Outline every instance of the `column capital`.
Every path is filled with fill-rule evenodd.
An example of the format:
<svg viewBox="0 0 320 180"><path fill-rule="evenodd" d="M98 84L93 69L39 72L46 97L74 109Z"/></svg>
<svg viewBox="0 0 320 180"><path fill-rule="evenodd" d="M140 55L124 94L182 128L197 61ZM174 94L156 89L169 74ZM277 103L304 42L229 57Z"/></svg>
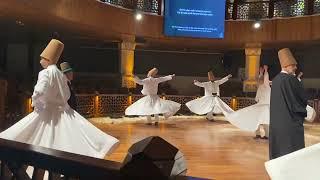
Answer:
<svg viewBox="0 0 320 180"><path fill-rule="evenodd" d="M248 56L260 56L261 54L261 48L246 47L245 50L245 55Z"/></svg>
<svg viewBox="0 0 320 180"><path fill-rule="evenodd" d="M136 43L131 41L122 41L120 44L120 50L123 50L134 51L136 46Z"/></svg>
<svg viewBox="0 0 320 180"><path fill-rule="evenodd" d="M261 44L259 43L247 43L245 48L246 64L246 79L243 83L243 91L246 92L254 92L257 90L258 84L257 80L259 73L260 60L261 50Z"/></svg>

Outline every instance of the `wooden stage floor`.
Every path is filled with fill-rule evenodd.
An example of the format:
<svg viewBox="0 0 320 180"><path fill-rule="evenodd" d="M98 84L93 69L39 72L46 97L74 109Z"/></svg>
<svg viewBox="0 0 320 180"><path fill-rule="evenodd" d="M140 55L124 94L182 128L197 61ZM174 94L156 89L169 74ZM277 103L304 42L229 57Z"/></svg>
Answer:
<svg viewBox="0 0 320 180"><path fill-rule="evenodd" d="M161 122L158 127L153 125L146 125L137 118L133 120L130 118L122 118L121 123L117 123L118 119L103 118L91 119L91 122L107 133L119 139L121 144L115 152L106 158L112 160L122 162L130 146L134 143L148 136L160 136L181 150L186 157L188 170L187 175L212 179L223 180L265 180L269 179L264 167L264 162L268 160L268 140L253 140L253 133L241 131L225 121L210 122L200 117L192 118L174 117L170 120ZM320 124L306 124L305 129L306 145L308 146L320 142Z"/></svg>

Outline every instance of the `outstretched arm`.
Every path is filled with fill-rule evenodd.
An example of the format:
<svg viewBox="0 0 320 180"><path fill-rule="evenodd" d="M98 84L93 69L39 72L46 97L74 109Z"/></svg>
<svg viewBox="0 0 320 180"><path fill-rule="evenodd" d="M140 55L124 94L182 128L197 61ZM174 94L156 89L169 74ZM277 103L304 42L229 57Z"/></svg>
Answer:
<svg viewBox="0 0 320 180"><path fill-rule="evenodd" d="M142 81L139 77L135 76L134 77L135 84L136 83L140 85L143 85L143 79Z"/></svg>
<svg viewBox="0 0 320 180"><path fill-rule="evenodd" d="M229 75L219 80L215 81L216 82L220 85L228 81L230 77L231 79L232 75L230 73Z"/></svg>
<svg viewBox="0 0 320 180"><path fill-rule="evenodd" d="M205 83L202 83L196 80L194 80L194 85L201 87L204 87L205 85Z"/></svg>
<svg viewBox="0 0 320 180"><path fill-rule="evenodd" d="M259 102L259 101L261 97L261 88L258 88L256 94L255 101L258 102Z"/></svg>
<svg viewBox="0 0 320 180"><path fill-rule="evenodd" d="M167 81L172 79L175 75L176 74L171 74L173 75L170 75L162 77L156 78L156 81L159 83Z"/></svg>
<svg viewBox="0 0 320 180"><path fill-rule="evenodd" d="M302 75L303 77L303 72L301 72L297 75L297 78L300 82L301 80Z"/></svg>
<svg viewBox="0 0 320 180"><path fill-rule="evenodd" d="M264 74L264 84L270 86L271 82L269 79L269 76L268 71L265 71Z"/></svg>

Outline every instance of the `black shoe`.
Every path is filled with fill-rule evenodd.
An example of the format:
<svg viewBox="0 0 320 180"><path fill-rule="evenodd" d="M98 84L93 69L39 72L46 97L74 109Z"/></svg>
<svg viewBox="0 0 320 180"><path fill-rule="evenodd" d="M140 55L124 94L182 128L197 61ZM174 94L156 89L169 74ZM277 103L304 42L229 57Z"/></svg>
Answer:
<svg viewBox="0 0 320 180"><path fill-rule="evenodd" d="M253 137L253 139L261 139L263 138L259 135L255 135L257 136Z"/></svg>
<svg viewBox="0 0 320 180"><path fill-rule="evenodd" d="M260 138L262 139L268 140L268 137L265 136L263 137Z"/></svg>

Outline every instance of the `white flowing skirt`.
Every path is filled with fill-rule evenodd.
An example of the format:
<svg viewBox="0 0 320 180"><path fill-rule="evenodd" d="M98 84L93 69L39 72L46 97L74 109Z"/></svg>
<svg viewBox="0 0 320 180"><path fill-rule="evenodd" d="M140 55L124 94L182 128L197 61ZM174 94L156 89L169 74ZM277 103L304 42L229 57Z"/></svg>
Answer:
<svg viewBox="0 0 320 180"><path fill-rule="evenodd" d="M242 109L241 109L230 114L226 115L226 119L233 125L243 130L253 132L257 130L260 124L270 124L270 108L269 104L255 104Z"/></svg>
<svg viewBox="0 0 320 180"><path fill-rule="evenodd" d="M272 180L319 180L320 178L319 163L320 165L320 143L313 145L297 151L291 153L277 158L269 161L265 162L265 166L267 171L269 175Z"/></svg>
<svg viewBox="0 0 320 180"><path fill-rule="evenodd" d="M193 113L200 115L206 114L210 112L212 112L216 114L220 114L222 113L225 115L234 112L234 110L233 110L217 96L203 96L203 97L187 102L186 105Z"/></svg>
<svg viewBox="0 0 320 180"><path fill-rule="evenodd" d="M181 104L168 100L161 99L158 95L148 95L140 99L131 105L125 110L125 114L128 115L138 115L145 116L149 115L162 114L167 117L174 115L180 108Z"/></svg>
<svg viewBox="0 0 320 180"><path fill-rule="evenodd" d="M98 158L104 158L105 155L112 153L119 144L119 140L101 131L74 110L68 107L67 110L50 110L46 109L39 112L34 111L6 130L0 133L0 138L17 141L30 144L78 154Z"/></svg>
<svg viewBox="0 0 320 180"><path fill-rule="evenodd" d="M237 127L243 130L253 132L257 130L260 124L265 124L269 125L270 123L270 105L268 104L261 104L257 103L257 104L252 105L234 112L226 115L226 119L232 124ZM315 119L316 115L315 111L312 107L308 106L307 107L307 116L304 120L311 122Z"/></svg>

